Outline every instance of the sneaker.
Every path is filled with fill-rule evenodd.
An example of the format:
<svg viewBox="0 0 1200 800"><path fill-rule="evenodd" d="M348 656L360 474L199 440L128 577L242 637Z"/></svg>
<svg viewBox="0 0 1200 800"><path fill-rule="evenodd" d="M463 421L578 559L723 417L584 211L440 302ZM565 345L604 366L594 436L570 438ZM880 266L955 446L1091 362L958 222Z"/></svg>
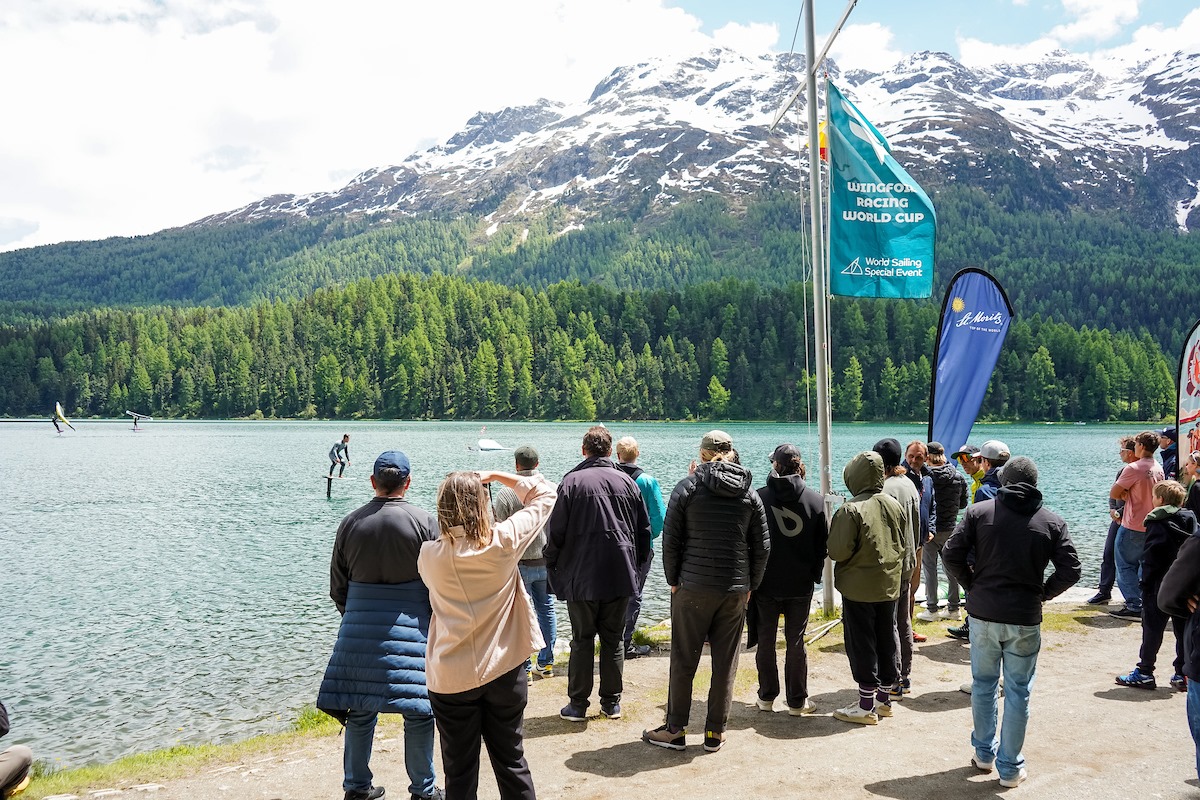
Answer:
<svg viewBox="0 0 1200 800"><path fill-rule="evenodd" d="M889 697L895 700L902 700L906 689L900 682L894 684L889 691Z"/></svg>
<svg viewBox="0 0 1200 800"><path fill-rule="evenodd" d="M1108 604L1111 599L1111 594L1106 592L1099 592L1087 600L1087 604L1095 605Z"/></svg>
<svg viewBox="0 0 1200 800"><path fill-rule="evenodd" d="M866 710L856 703L854 704L834 711L833 716L834 718L842 721L866 725L877 725L879 717L874 710Z"/></svg>
<svg viewBox="0 0 1200 800"><path fill-rule="evenodd" d="M1145 674L1138 668L1134 668L1131 672L1126 675L1117 676L1115 682L1119 685L1132 688L1151 689L1156 689L1156 680L1152 674Z"/></svg>
<svg viewBox="0 0 1200 800"><path fill-rule="evenodd" d="M1187 692L1187 678L1181 674L1175 673L1171 678L1169 683L1172 688L1180 692Z"/></svg>
<svg viewBox="0 0 1200 800"><path fill-rule="evenodd" d="M947 628L947 634L954 638L965 641L969 641L970 637L970 632L969 625L964 623L964 624L960 626Z"/></svg>
<svg viewBox="0 0 1200 800"><path fill-rule="evenodd" d="M649 645L638 645L632 643L625 648L625 659L634 659L649 655L651 649Z"/></svg>
<svg viewBox="0 0 1200 800"><path fill-rule="evenodd" d="M538 676L544 679L547 678L551 678L554 676L553 663L544 665L545 666L540 665L535 669Z"/></svg>
<svg viewBox="0 0 1200 800"><path fill-rule="evenodd" d="M969 681L960 685L959 691L968 694L972 694L973 682ZM998 685L999 693L1000 698L1004 696L1004 690L1003 679L1001 679Z"/></svg>
<svg viewBox="0 0 1200 800"><path fill-rule="evenodd" d="M602 716L615 720L621 718L621 707L619 702L606 703L602 702L601 705L601 712Z"/></svg>
<svg viewBox="0 0 1200 800"><path fill-rule="evenodd" d="M952 609L945 612L944 619L959 621L963 620L962 619L962 614L961 610L957 609Z"/></svg>
<svg viewBox="0 0 1200 800"><path fill-rule="evenodd" d="M347 790L344 796L344 800L376 800L385 796L385 787L377 787L373 786L368 789L362 790Z"/></svg>
<svg viewBox="0 0 1200 800"><path fill-rule="evenodd" d="M586 706L579 706L569 703L560 710L560 718L568 721L579 722L583 722L587 720L587 715Z"/></svg>
<svg viewBox="0 0 1200 800"><path fill-rule="evenodd" d="M1027 771L1025 768L1021 768L1017 774L1009 778L1001 777L999 781L1000 786L1006 788L1014 788L1018 786L1027 779Z"/></svg>
<svg viewBox="0 0 1200 800"><path fill-rule="evenodd" d="M971 760L971 764L977 769L982 772L989 773L993 771L994 767L994 761L981 761L976 755L972 755Z"/></svg>
<svg viewBox="0 0 1200 800"><path fill-rule="evenodd" d="M1109 615L1114 617L1121 618L1136 619L1140 620L1142 616L1141 609L1135 610L1123 605L1119 610L1107 612Z"/></svg>
<svg viewBox="0 0 1200 800"><path fill-rule="evenodd" d="M912 639L914 643L923 643L927 641L927 637L923 634L918 633L914 631L912 634Z"/></svg>
<svg viewBox="0 0 1200 800"><path fill-rule="evenodd" d="M722 748L725 742L725 732L720 732L706 731L704 736L703 749L707 752L717 752Z"/></svg>
<svg viewBox="0 0 1200 800"><path fill-rule="evenodd" d="M686 746L686 730L673 731L665 724L651 731L643 731L642 740L650 744L669 749L683 751Z"/></svg>
<svg viewBox="0 0 1200 800"><path fill-rule="evenodd" d="M935 622L942 618L940 613L935 610L933 611L927 610L916 614L915 619L924 622Z"/></svg>
<svg viewBox="0 0 1200 800"><path fill-rule="evenodd" d="M881 703L877 701L874 706L874 712L878 718L888 718L893 717L893 708L890 702L885 703Z"/></svg>
<svg viewBox="0 0 1200 800"><path fill-rule="evenodd" d="M816 706L810 699L806 699L801 707L789 707L788 712L789 716L799 716L811 714L816 711Z"/></svg>
<svg viewBox="0 0 1200 800"><path fill-rule="evenodd" d="M756 706L760 711L769 712L774 712L774 699L766 700L760 698L756 700Z"/></svg>
<svg viewBox="0 0 1200 800"><path fill-rule="evenodd" d="M445 795L442 789L435 787L430 795L421 795L414 793L410 794L410 800L445 800Z"/></svg>

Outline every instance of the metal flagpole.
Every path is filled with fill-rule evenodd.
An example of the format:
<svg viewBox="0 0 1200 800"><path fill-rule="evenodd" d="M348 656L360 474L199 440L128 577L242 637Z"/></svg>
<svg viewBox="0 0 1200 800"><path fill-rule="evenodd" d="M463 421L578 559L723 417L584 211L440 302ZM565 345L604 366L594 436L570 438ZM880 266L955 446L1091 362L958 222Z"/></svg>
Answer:
<svg viewBox="0 0 1200 800"><path fill-rule="evenodd" d="M826 504L827 519L831 518L829 499L832 493L831 466L831 422L828 329L826 310L826 271L822 225L818 106L816 83L816 54L813 0L805 0L805 37L807 100L806 106L809 132L810 212L814 290L813 296L816 351L817 410L819 445L820 490ZM827 615L834 611L832 562L826 558L823 581L823 609Z"/></svg>

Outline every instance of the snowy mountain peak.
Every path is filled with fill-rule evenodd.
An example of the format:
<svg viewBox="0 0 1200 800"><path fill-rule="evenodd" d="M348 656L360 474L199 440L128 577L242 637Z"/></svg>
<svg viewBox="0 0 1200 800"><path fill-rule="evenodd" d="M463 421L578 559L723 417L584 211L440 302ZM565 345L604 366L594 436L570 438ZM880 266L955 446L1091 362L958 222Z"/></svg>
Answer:
<svg viewBox="0 0 1200 800"><path fill-rule="evenodd" d="M767 130L777 111L804 77L804 58L794 54L751 56L716 48L681 58L661 58L617 68L601 80L587 100L569 105L548 100L477 114L442 145L409 156L397 167L368 169L340 190L301 197L273 197L196 223L208 224L281 215L464 213L486 214L496 223L527 218L555 205L564 209L570 224L585 224L590 216L634 209L641 215L707 192L736 199L770 188L797 189L804 177L797 150L805 122L803 96L773 134ZM1126 50L1101 64L1060 49L1024 63L968 67L943 52L917 52L882 73L853 71L842 78L850 97L890 140L897 158L930 189L952 182L970 182L993 192L1008 191L1026 207L1117 208L1149 225L1191 228L1200 223L1200 107L1200 54Z"/></svg>

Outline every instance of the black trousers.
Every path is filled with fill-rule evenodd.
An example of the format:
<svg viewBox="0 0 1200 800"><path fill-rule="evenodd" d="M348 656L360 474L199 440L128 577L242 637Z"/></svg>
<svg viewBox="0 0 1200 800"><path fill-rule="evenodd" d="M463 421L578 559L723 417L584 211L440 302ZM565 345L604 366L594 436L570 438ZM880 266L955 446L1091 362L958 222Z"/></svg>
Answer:
<svg viewBox="0 0 1200 800"><path fill-rule="evenodd" d="M1162 644L1168 623L1172 625L1175 638L1174 674L1182 674L1183 670L1186 620L1168 615L1159 608L1157 601L1158 586L1143 585L1142 642L1140 650L1138 668L1142 673L1153 675L1158 653Z"/></svg>
<svg viewBox="0 0 1200 800"><path fill-rule="evenodd" d="M808 697L807 682L807 654L804 638L811 609L812 594L794 598L776 598L756 593L751 600L757 606L758 620L756 635L756 663L759 684L758 695L761 700L773 700L780 694L780 685L776 651L776 642L779 617L784 617L784 636L786 645L784 671L785 697L789 708L801 708Z"/></svg>
<svg viewBox="0 0 1200 800"><path fill-rule="evenodd" d="M639 617L644 587L654 559L650 559L643 569L639 570L637 592L629 600L625 617L623 640L626 650L631 644L634 631Z"/></svg>
<svg viewBox="0 0 1200 800"><path fill-rule="evenodd" d="M846 650L854 680L862 687L892 686L897 680L897 666L896 653L898 646L895 615L897 601L871 602L857 602L843 597L842 617Z"/></svg>
<svg viewBox="0 0 1200 800"><path fill-rule="evenodd" d="M622 597L611 600L599 601L566 601L572 632L571 650L568 666L568 697L573 705L586 709L594 684L593 661L595 657L595 639L599 635L600 645L599 668L600 677L599 694L602 703L619 702L623 689L624 635L625 617L629 597Z"/></svg>
<svg viewBox="0 0 1200 800"><path fill-rule="evenodd" d="M486 746L502 800L535 800L535 792L530 771L523 750L523 716L527 701L528 686L523 664L480 687L465 692L450 694L428 693L439 733L445 783L445 795L448 800L475 800L478 791L481 740Z"/></svg>
<svg viewBox="0 0 1200 800"><path fill-rule="evenodd" d="M671 639L669 684L666 722L674 728L685 728L689 722L693 684L706 637L710 646L712 670L705 726L706 731L725 732L730 712L747 606L747 594L739 592L713 592L695 591L680 587L671 596Z"/></svg>
<svg viewBox="0 0 1200 800"><path fill-rule="evenodd" d="M1111 594L1116 578L1116 572L1114 550L1117 531L1120 526L1119 520L1110 523L1102 553L1102 559L1098 589L1099 594Z"/></svg>

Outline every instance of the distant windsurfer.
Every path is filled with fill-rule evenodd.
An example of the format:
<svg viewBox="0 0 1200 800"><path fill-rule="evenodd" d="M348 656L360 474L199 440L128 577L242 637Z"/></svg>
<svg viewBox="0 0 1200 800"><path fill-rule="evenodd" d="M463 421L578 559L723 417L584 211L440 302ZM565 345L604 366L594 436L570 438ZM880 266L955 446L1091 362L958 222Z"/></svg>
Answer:
<svg viewBox="0 0 1200 800"><path fill-rule="evenodd" d="M56 416L51 414L50 420L54 426L58 434L61 435L63 431L61 426Z"/></svg>
<svg viewBox="0 0 1200 800"><path fill-rule="evenodd" d="M338 478L342 478L346 466L350 464L349 449L350 434L345 434L340 441L335 443L329 453L331 464L328 476L333 477L334 467L339 467Z"/></svg>

